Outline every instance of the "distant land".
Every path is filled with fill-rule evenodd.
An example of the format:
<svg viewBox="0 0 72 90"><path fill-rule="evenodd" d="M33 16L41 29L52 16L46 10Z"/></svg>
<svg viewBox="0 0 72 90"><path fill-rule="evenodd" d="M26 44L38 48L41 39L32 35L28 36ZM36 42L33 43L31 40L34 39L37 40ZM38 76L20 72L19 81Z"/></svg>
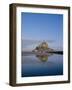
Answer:
<svg viewBox="0 0 72 90"><path fill-rule="evenodd" d="M32 54L39 55L48 55L49 53L58 54L63 54L63 51L53 51L44 53L36 52L31 51L33 52L29 51L31 52L26 51L28 52L22 51L22 55L28 55Z"/></svg>
<svg viewBox="0 0 72 90"><path fill-rule="evenodd" d="M22 51L22 55L26 55L27 53L27 55L31 54L42 55L48 55L49 53L56 54L63 54L63 51L57 51L49 47L47 41L46 43L45 41L41 43L37 46L36 47L34 50L30 51Z"/></svg>

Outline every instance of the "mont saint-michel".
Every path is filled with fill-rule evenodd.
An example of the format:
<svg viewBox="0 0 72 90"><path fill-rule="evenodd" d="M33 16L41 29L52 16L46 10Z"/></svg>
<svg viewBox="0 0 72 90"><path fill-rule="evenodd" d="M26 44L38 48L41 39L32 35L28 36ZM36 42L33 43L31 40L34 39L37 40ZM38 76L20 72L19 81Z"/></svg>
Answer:
<svg viewBox="0 0 72 90"><path fill-rule="evenodd" d="M32 54L43 55L47 55L48 53L52 53L63 54L63 51L57 51L51 48L50 47L47 42L43 41L43 42L39 44L39 45L34 48L36 49L32 49L34 50L27 52L29 51L22 51L22 55L25 54Z"/></svg>

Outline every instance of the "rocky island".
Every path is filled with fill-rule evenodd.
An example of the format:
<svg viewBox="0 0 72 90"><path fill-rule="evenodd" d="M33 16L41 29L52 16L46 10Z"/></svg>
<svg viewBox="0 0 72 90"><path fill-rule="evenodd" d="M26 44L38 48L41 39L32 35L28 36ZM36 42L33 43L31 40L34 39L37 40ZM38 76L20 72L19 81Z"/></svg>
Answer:
<svg viewBox="0 0 72 90"><path fill-rule="evenodd" d="M22 51L22 55L25 54L23 55L30 54L43 55L49 55L49 52L51 54L55 54L53 53L58 54L63 54L63 51L57 51L49 47L48 43L44 41L45 42L40 43L38 46L37 45L35 49L29 52L28 51L26 52L27 51Z"/></svg>
<svg viewBox="0 0 72 90"><path fill-rule="evenodd" d="M34 49L33 52L43 53L47 53L55 50L52 50L54 49L49 48L48 43L46 43L45 41L43 42Z"/></svg>

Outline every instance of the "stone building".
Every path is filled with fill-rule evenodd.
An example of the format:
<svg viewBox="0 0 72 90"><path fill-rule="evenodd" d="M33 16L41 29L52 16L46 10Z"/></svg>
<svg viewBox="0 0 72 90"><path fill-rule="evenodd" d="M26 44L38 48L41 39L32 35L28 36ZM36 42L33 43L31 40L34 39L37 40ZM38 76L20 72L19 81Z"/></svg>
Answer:
<svg viewBox="0 0 72 90"><path fill-rule="evenodd" d="M53 51L53 49L49 48L48 43L44 41L45 42L43 42L39 45L32 51L37 52L43 52L41 53L45 52L44 53L49 51Z"/></svg>

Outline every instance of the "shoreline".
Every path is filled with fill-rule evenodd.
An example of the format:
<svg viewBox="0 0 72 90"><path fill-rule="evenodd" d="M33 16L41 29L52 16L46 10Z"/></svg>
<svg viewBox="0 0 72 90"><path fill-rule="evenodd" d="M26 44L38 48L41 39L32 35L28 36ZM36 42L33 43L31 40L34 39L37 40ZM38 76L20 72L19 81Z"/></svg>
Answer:
<svg viewBox="0 0 72 90"><path fill-rule="evenodd" d="M36 52L28 51L30 52L26 51L22 51L22 55L31 54L42 55L55 54L59 54L63 55L63 51L54 51L44 52L40 53L42 52Z"/></svg>

